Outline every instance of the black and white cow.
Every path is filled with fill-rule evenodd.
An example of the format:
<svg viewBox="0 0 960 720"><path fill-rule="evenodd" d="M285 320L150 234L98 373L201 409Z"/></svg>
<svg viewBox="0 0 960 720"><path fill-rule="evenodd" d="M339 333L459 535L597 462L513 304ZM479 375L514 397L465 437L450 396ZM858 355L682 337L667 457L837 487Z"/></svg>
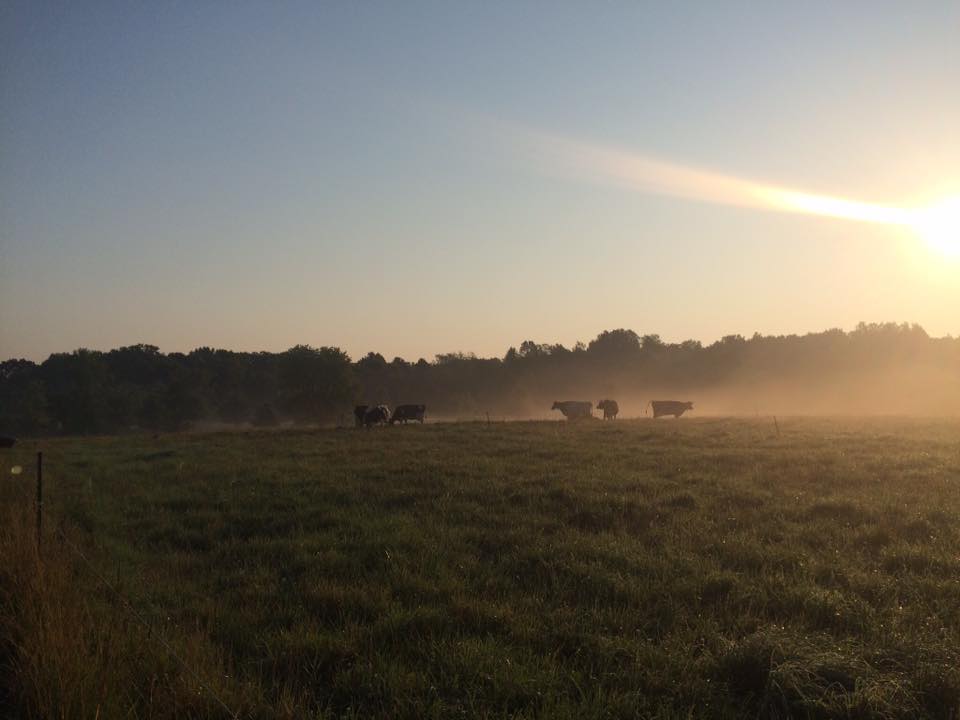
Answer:
<svg viewBox="0 0 960 720"><path fill-rule="evenodd" d="M378 405L367 408L364 417L364 426L369 428L375 425L388 424L391 415L390 410L387 405Z"/></svg>

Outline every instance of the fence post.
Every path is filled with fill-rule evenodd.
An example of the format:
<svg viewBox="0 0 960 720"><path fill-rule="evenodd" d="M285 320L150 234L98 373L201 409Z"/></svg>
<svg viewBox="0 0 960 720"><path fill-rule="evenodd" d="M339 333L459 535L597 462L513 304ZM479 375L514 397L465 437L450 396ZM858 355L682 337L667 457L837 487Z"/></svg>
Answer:
<svg viewBox="0 0 960 720"><path fill-rule="evenodd" d="M42 507L43 503L42 488L42 452L37 452L36 480L37 484L36 509L36 536L38 557L41 553Z"/></svg>

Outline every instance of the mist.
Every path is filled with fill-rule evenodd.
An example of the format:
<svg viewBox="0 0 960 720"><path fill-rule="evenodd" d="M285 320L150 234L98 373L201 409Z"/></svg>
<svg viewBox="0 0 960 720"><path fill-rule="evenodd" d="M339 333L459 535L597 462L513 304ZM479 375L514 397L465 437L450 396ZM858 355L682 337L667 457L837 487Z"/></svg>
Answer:
<svg viewBox="0 0 960 720"><path fill-rule="evenodd" d="M0 363L0 430L28 435L105 433L247 426L352 424L353 405L426 404L428 420L560 419L563 415L550 409L556 400L618 401L621 418L645 417L651 400L680 400L695 404L688 416L829 415L954 416L960 414L960 339L931 337L917 324L861 324L851 332L834 329L802 336L728 336L706 347L695 341L664 343L659 336L621 328L602 332L588 343L578 343L572 348L526 340L496 359L455 352L413 362L397 357L390 361L374 351L355 361L337 347L297 346L282 353L247 353L201 348L188 353L163 353L155 346L137 345L104 352L84 350L54 354L42 363L13 359Z"/></svg>
<svg viewBox="0 0 960 720"><path fill-rule="evenodd" d="M600 394L590 385L568 386L551 395L525 398L524 408L507 413L491 413L496 419L517 420L564 419L561 413L550 409L554 400L590 400L595 407L599 399L615 399L619 405L619 419L651 418L650 400L692 401L695 407L683 417L824 416L914 416L919 417L960 416L960 372L949 373L946 369L917 364L913 366L839 374L814 380L802 379L758 382L747 376L715 385L698 386L661 384L638 388L627 385L617 385ZM483 419L483 413L467 413L463 416L432 417L434 420ZM594 410L595 417L602 417L601 411Z"/></svg>

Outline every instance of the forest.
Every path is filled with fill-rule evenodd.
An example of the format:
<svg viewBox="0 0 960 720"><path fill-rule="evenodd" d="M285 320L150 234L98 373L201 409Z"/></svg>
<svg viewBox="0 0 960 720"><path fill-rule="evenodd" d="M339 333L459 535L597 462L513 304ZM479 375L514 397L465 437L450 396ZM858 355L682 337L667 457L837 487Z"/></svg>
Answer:
<svg viewBox="0 0 960 720"><path fill-rule="evenodd" d="M13 358L0 363L0 432L29 436L174 431L224 425L347 424L354 403L425 403L431 419L513 419L550 417L550 403L558 399L618 399L627 417L642 415L647 401L658 396L697 401L697 411L706 414L875 414L954 415L960 413L960 338L932 338L918 324L861 323L851 332L835 329L799 336L727 336L709 346L693 340L669 344L656 335L621 329L604 331L591 341L570 347L526 341L491 359L455 351L414 362L373 352L356 360L337 347L298 345L284 352L240 352L202 347L187 353L165 353L145 343L102 352L84 349L51 355L41 363Z"/></svg>

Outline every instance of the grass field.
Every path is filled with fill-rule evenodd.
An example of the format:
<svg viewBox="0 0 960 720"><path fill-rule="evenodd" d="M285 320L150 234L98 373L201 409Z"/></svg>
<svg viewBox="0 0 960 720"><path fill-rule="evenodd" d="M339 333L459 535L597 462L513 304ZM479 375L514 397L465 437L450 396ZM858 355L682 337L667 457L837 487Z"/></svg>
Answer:
<svg viewBox="0 0 960 720"><path fill-rule="evenodd" d="M957 718L960 708L960 424L955 420L780 419L778 434L771 420L683 420L448 424L357 430L304 430L23 442L0 457L5 512L0 573L6 704L15 714L48 717L230 717L213 695L244 717L561 717L918 717ZM44 449L48 531L39 567L31 547L32 452ZM149 634L75 554L73 544L156 628ZM159 644L162 636L202 678L207 690ZM14 462L26 466L19 479L8 474ZM67 541L53 532L63 522Z"/></svg>

